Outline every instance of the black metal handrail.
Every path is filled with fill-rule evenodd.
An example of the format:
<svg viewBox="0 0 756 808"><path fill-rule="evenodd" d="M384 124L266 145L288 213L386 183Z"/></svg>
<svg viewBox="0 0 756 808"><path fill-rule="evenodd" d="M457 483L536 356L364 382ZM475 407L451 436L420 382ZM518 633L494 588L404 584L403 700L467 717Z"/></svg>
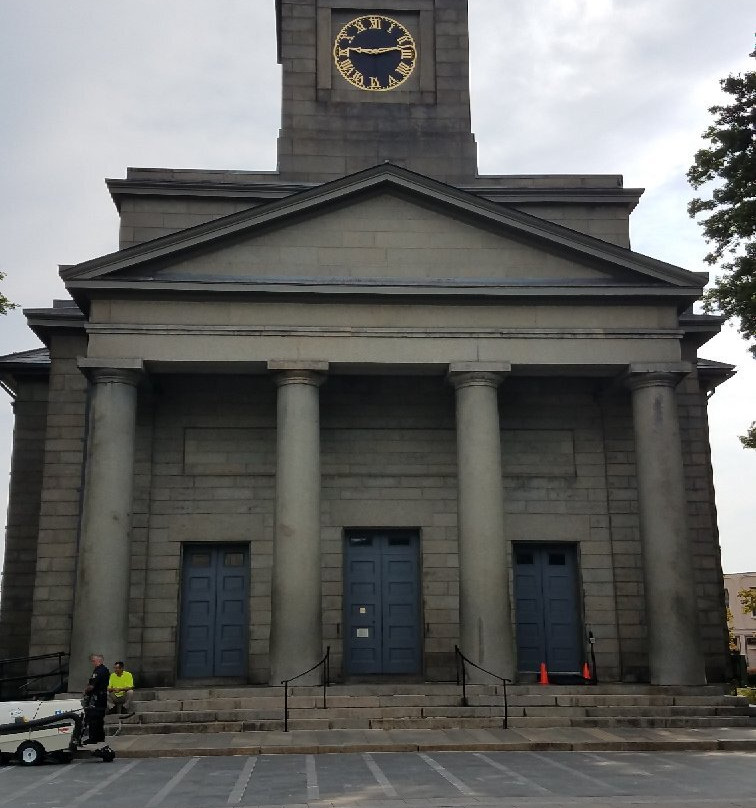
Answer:
<svg viewBox="0 0 756 808"><path fill-rule="evenodd" d="M18 682L24 682L15 689L19 695L28 695L29 689L33 683L53 677L58 677L58 684L52 688L46 689L43 695L48 698L64 689L68 673L68 660L70 656L69 652L59 651L46 654L0 659L0 694L4 691L7 684ZM57 659L57 665L50 670L37 673L31 676L26 672L20 675L4 675L7 666L24 664L24 668L28 663L49 659Z"/></svg>
<svg viewBox="0 0 756 808"><path fill-rule="evenodd" d="M468 706L466 691L466 664L470 665L484 673L493 677L501 681L503 688L504 709L503 724L504 729L508 729L508 704L507 683L511 683L512 680L501 676L482 667L465 656L457 645L454 645L457 676L457 685L460 685L460 669L461 671L462 701L463 706Z"/></svg>
<svg viewBox="0 0 756 808"><path fill-rule="evenodd" d="M323 658L317 663L305 671L280 683L284 686L285 695L284 700L284 731L288 732L289 707L288 709L289 684L294 681L323 666L323 709L326 709L326 688L330 686L330 646L327 646L326 652Z"/></svg>

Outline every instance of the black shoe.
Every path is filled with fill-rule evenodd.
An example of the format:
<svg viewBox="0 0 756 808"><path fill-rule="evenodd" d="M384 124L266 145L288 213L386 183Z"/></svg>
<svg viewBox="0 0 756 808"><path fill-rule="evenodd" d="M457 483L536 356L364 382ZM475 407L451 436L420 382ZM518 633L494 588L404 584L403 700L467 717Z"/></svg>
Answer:
<svg viewBox="0 0 756 808"><path fill-rule="evenodd" d="M107 714L110 715L117 714L119 709L119 708L114 706L109 709L108 708Z"/></svg>

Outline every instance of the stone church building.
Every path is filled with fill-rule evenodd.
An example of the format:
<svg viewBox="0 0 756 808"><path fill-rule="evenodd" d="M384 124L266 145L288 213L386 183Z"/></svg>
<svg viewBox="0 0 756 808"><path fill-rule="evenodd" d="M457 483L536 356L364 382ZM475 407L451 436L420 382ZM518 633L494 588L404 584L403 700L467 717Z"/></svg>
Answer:
<svg viewBox="0 0 756 808"><path fill-rule="evenodd" d="M284 82L276 172L134 169L107 184L120 216L120 250L61 270L70 298L24 314L44 347L0 358L0 381L13 398L16 418L0 623L0 658L71 650L71 689L84 684L91 650L125 661L143 686L192 682L277 683L314 665L330 646L332 677L346 682L376 677L441 681L455 678L455 645L486 670L531 683L544 662L551 674L579 674L593 647L601 681L697 685L726 678L726 625L707 426L707 395L731 374L731 367L699 358L698 351L720 328L721 319L691 313L707 277L631 251L628 220L642 193L615 175L480 176L470 121L466 0L277 0L277 35Z"/></svg>

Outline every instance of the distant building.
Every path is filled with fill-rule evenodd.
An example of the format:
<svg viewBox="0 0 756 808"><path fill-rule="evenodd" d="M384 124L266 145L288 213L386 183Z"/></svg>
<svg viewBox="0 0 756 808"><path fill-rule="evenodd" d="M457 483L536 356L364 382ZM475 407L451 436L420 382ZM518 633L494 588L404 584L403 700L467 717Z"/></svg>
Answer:
<svg viewBox="0 0 756 808"><path fill-rule="evenodd" d="M467 7L461 0L278 0L276 8L284 103L277 172L129 169L126 178L107 182L120 216L120 251L60 270L71 299L25 313L45 348L0 358L0 379L13 396L16 417L0 633L0 657L72 649L72 687L84 681L89 650L126 660L144 686L192 682L278 682L315 664L329 645L336 677L453 679L456 643L471 660L512 680L531 681L543 662L553 674L580 674L592 636L601 680L692 685L727 679L727 636L707 426L707 396L733 369L698 357L699 349L720 330L721 318L691 313L708 277L631 251L628 220L643 191L624 187L621 175L479 176L470 124Z"/></svg>
<svg viewBox="0 0 756 808"><path fill-rule="evenodd" d="M724 581L727 604L733 616L733 629L739 653L745 657L749 673L756 674L756 610L744 613L742 605L738 597L738 592L745 590L751 590L756 591L756 572L724 574Z"/></svg>

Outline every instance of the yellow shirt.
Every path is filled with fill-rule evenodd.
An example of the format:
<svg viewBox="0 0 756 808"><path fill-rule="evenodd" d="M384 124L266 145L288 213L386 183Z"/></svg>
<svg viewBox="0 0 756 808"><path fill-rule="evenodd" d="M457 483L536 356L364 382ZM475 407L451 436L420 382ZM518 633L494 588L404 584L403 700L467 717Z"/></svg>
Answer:
<svg viewBox="0 0 756 808"><path fill-rule="evenodd" d="M134 688L133 676L129 671L124 671L120 677L114 672L110 674L108 687L118 693L124 693L126 691Z"/></svg>

